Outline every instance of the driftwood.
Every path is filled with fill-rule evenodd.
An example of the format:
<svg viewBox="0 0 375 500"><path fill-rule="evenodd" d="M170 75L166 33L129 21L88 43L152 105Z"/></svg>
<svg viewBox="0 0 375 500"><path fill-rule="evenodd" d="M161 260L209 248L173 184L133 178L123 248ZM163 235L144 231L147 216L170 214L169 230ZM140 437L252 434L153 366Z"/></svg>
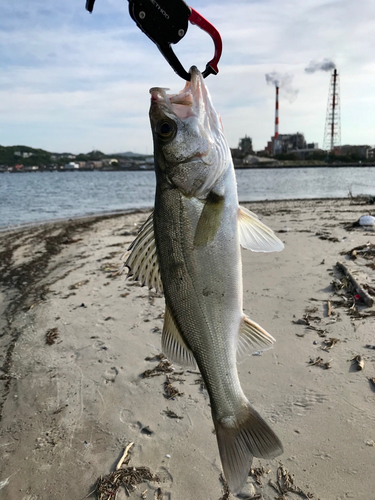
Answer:
<svg viewBox="0 0 375 500"><path fill-rule="evenodd" d="M338 268L342 270L345 275L349 278L353 286L356 291L361 297L364 302L367 306L372 307L374 302L373 298L359 285L354 277L347 267L341 262L338 261L336 265Z"/></svg>
<svg viewBox="0 0 375 500"><path fill-rule="evenodd" d="M330 301L328 299L327 304L327 316L329 317L331 316L333 311L332 309L332 305Z"/></svg>

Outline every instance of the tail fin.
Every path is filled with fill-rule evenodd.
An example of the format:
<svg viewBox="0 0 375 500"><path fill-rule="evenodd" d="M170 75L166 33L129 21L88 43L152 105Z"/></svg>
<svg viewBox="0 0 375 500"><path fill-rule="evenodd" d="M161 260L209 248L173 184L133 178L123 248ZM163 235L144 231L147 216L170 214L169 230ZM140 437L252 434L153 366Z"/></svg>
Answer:
<svg viewBox="0 0 375 500"><path fill-rule="evenodd" d="M247 406L241 410L241 414L234 417L229 417L219 420L214 419L218 444L224 474L229 487L232 493L236 494L240 492L245 482L249 472L253 456L263 458L273 458L279 455L283 452L282 444L276 435L269 426L247 401Z"/></svg>

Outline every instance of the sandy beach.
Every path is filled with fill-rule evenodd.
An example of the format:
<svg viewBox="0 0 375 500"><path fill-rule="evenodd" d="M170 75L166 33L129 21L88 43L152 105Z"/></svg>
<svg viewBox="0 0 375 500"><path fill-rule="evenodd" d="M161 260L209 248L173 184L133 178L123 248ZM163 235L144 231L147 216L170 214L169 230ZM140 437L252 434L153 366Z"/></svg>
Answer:
<svg viewBox="0 0 375 500"><path fill-rule="evenodd" d="M198 372L171 366L159 356L164 304L163 296L129 281L120 273L121 257L150 213L139 212L57 222L0 232L0 500L80 500L84 498L115 498L104 494L127 444L134 443L119 471L133 473L127 491L121 486L116 499L181 500L223 500L231 498L220 479L221 468L208 397ZM243 251L244 311L278 340L273 349L247 357L238 367L243 390L256 409L270 423L284 444L284 454L273 461L255 460L242 498L271 499L369 500L375 497L375 350L365 346L375 346L375 307L368 306L335 264L343 262L369 297L375 294L375 229L351 226L362 215L375 212L364 198L346 199L280 201L245 204L286 243L283 253L261 254ZM102 482L102 496L95 492L100 477L108 483ZM148 477L133 490L137 477Z"/></svg>

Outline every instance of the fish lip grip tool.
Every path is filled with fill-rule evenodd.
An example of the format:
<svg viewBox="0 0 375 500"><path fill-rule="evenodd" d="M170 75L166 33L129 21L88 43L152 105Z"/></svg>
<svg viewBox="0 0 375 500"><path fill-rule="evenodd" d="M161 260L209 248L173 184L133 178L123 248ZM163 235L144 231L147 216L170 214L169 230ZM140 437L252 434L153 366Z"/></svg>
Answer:
<svg viewBox="0 0 375 500"><path fill-rule="evenodd" d="M177 74L186 81L190 81L191 75L184 68L172 49L171 45L176 44L185 36L188 29L189 23L196 25L211 36L215 49L214 56L207 64L205 69L202 73L203 77L218 73L218 65L222 52L222 40L220 34L214 26L194 9L190 7L182 0L129 0L129 11L130 15L137 25L157 46L165 58ZM92 12L95 0L86 0L86 9L90 12Z"/></svg>

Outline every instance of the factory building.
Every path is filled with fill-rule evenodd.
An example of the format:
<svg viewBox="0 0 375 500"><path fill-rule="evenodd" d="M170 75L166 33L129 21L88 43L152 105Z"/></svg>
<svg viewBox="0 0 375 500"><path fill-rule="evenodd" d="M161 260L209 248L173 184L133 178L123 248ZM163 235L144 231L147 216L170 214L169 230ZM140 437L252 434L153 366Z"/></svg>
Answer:
<svg viewBox="0 0 375 500"><path fill-rule="evenodd" d="M299 150L311 149L315 149L319 146L315 143L307 144L304 135L298 132L294 134L278 134L277 138L273 137L271 139L267 144L267 147L264 149L270 154L281 154L292 153Z"/></svg>

